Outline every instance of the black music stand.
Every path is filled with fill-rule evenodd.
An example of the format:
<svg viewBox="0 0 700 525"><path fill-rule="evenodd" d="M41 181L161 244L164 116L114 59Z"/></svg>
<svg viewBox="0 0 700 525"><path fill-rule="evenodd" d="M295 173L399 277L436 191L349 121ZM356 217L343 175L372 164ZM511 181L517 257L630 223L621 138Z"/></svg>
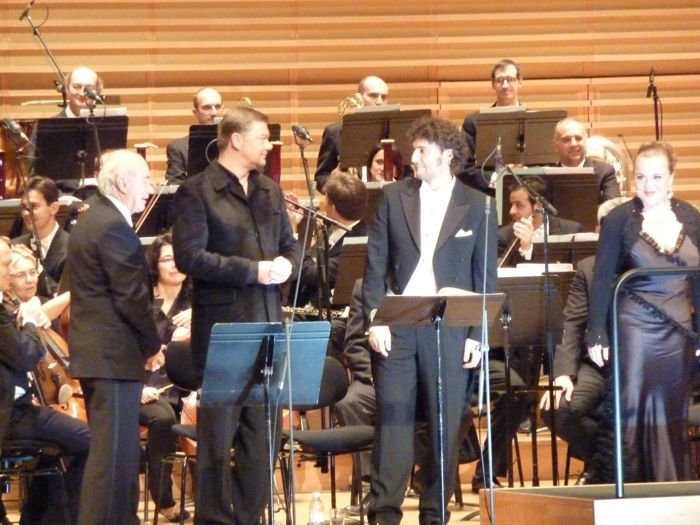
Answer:
<svg viewBox="0 0 700 525"><path fill-rule="evenodd" d="M287 386L292 404L317 404L319 396L325 358L330 331L330 323L326 321L286 324L272 322L250 323L217 323L212 328L202 387L201 406L208 407L235 405L242 406L264 406L267 424L269 495L269 524L273 525L274 493L272 410L273 404L291 407L281 401L285 379L291 379Z"/></svg>
<svg viewBox="0 0 700 525"><path fill-rule="evenodd" d="M37 120L36 145L36 159L34 163L34 172L57 181L78 181L85 178L93 177L99 162L99 154L108 150L125 148L127 143L128 116L101 117L84 118L57 118L41 119Z"/></svg>
<svg viewBox="0 0 700 525"><path fill-rule="evenodd" d="M457 327L480 326L486 318L493 324L505 298L504 294L499 293L482 295L475 293L467 295L409 296L386 295L382 300L371 324L408 328L434 325L437 345L437 386L438 440L441 501L445 501L445 467L443 401L441 327ZM441 523L446 523L445 507L441 505Z"/></svg>
<svg viewBox="0 0 700 525"><path fill-rule="evenodd" d="M218 124L196 124L189 127L188 146L187 173L188 177L199 173L205 169L211 161L215 160L218 156L217 138L218 130ZM270 133L270 141L279 141L281 134L281 124L268 124L268 128ZM268 174L266 164L265 174Z"/></svg>
<svg viewBox="0 0 700 525"><path fill-rule="evenodd" d="M428 117L432 114L429 109L403 111L393 110L385 111L377 109L373 111L350 114L343 116L340 152L340 165L343 170L350 168L356 168L359 172L361 167L366 165L369 153L382 139L394 139L396 148L401 152L402 157L405 161L411 158L412 150L412 144L406 133L413 122L422 117Z"/></svg>
<svg viewBox="0 0 700 525"><path fill-rule="evenodd" d="M551 143L555 127L558 122L567 116L566 110L525 111L517 110L508 112L500 111L496 112L486 111L479 113L476 120L477 132L476 156L477 164L481 165L488 160L487 167L492 168L493 156L489 157L500 139L503 163L519 165L534 165L553 164L558 161L558 157Z"/></svg>

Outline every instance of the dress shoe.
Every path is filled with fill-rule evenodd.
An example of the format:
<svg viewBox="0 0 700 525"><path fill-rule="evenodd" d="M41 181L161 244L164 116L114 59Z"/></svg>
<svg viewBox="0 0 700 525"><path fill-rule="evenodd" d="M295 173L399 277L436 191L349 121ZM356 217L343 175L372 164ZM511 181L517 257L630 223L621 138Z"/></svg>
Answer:
<svg viewBox="0 0 700 525"><path fill-rule="evenodd" d="M471 492L474 494L478 494L481 489L488 488L484 484L483 478L474 476L472 479L471 486ZM503 488L502 484L496 479L494 479L493 485L495 489L499 488Z"/></svg>

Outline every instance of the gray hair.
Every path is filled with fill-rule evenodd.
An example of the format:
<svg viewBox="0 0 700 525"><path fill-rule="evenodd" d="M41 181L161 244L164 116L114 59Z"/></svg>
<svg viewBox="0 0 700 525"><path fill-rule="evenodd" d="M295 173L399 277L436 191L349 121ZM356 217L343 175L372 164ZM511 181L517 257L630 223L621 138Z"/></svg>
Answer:
<svg viewBox="0 0 700 525"><path fill-rule="evenodd" d="M145 160L138 153L125 149L118 149L103 154L101 158L101 168L98 177L98 189L102 194L117 197L117 192L116 181L121 176L131 176L140 168L149 168Z"/></svg>

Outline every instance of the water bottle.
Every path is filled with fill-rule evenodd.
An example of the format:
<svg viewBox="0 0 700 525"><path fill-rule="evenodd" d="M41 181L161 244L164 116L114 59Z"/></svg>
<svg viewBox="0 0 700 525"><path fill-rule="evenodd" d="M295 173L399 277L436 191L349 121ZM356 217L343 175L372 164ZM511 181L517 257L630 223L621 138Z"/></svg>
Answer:
<svg viewBox="0 0 700 525"><path fill-rule="evenodd" d="M309 505L309 512L308 525L322 525L326 521L324 507L320 497L320 492L313 492L311 501Z"/></svg>

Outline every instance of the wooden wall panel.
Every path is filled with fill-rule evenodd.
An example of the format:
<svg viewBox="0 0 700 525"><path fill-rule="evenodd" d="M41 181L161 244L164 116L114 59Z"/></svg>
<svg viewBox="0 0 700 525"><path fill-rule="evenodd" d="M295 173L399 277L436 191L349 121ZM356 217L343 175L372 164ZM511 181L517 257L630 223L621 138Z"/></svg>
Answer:
<svg viewBox="0 0 700 525"><path fill-rule="evenodd" d="M166 143L185 133L191 121L190 101L194 90L204 85L217 86L230 106L245 95L283 127L283 185L300 191L304 186L301 164L289 125L302 122L319 142L323 127L337 118L336 105L353 91L361 76L377 73L390 83L392 100L409 109L430 107L435 113L460 124L466 114L490 103L493 97L488 78L492 63L509 56L521 63L525 79L520 98L532 109L565 108L570 114L591 122L592 131L619 141L621 133L632 150L654 136L651 101L645 98L648 72L654 65L659 93L663 101L665 138L677 147L680 159L676 194L700 202L700 140L696 132L700 117L700 6L696 0L641 1L615 0L574 0L564 3L547 0L492 2L469 0L407 0L403 2L294 0L219 1L203 0L120 0L105 2L82 0L38 0L31 14L65 72L80 64L90 65L104 76L107 94L119 97L130 113L129 144L148 141L160 146L148 154L155 175L163 175ZM41 118L56 113L55 105L21 105L28 102L57 100L51 86L54 76L27 23L16 20L27 2L5 0L0 6L0 117ZM306 150L313 170L318 146L313 144Z"/></svg>

